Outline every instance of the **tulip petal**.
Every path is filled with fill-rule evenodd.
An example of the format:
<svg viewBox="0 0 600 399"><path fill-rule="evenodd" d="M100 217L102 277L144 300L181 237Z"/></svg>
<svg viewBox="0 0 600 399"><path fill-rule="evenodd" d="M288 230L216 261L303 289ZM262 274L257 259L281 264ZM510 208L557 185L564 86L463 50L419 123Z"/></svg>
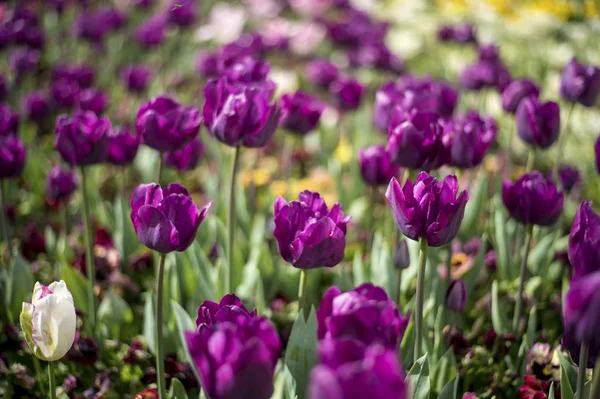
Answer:
<svg viewBox="0 0 600 399"><path fill-rule="evenodd" d="M171 221L167 219L161 210L151 205L144 205L139 209L136 217L134 223L138 237L143 244L149 248L161 253L167 253L176 250L179 245L179 233Z"/></svg>
<svg viewBox="0 0 600 399"><path fill-rule="evenodd" d="M297 267L307 269L322 267L333 267L343 260L346 241L344 233L336 225L332 219L326 217L311 225L296 238L291 244L291 248L293 256L292 264Z"/></svg>
<svg viewBox="0 0 600 399"><path fill-rule="evenodd" d="M177 251L184 251L189 247L195 238L198 225L196 223L198 216L198 208L192 201L190 197L183 194L170 194L159 204L158 208L169 222L170 221L175 228L178 234L178 240Z"/></svg>

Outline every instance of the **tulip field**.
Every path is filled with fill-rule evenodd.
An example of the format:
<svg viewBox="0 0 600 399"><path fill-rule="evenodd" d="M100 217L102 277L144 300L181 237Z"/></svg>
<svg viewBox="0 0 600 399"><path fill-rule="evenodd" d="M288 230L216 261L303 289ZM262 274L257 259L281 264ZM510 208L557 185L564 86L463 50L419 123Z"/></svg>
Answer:
<svg viewBox="0 0 600 399"><path fill-rule="evenodd" d="M240 0L19 0L0 3L0 168L0 398L120 399L600 399L600 252L600 4L593 0Z"/></svg>

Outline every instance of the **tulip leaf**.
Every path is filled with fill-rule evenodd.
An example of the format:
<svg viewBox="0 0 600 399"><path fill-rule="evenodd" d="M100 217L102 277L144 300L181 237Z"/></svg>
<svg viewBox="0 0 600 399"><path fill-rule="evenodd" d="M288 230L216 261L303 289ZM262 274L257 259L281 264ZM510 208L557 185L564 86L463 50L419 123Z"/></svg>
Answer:
<svg viewBox="0 0 600 399"><path fill-rule="evenodd" d="M130 256L134 253L139 244L130 216L130 206L127 199L120 195L115 201L114 207L115 223L114 238L116 247L121 255L121 263L124 268L128 268ZM119 176L120 179L123 176Z"/></svg>
<svg viewBox="0 0 600 399"><path fill-rule="evenodd" d="M145 292L144 319L143 334L147 345L151 352L155 354L156 346L156 330L155 311L154 300L153 296L151 292Z"/></svg>
<svg viewBox="0 0 600 399"><path fill-rule="evenodd" d="M540 272L546 268L547 268L548 264L547 262L551 262L551 259L548 259L548 254L554 255L554 251L552 249L555 243L556 239L556 235L553 233L546 235L539 241L535 247L530 250L527 261L527 266L530 272L535 276L540 275Z"/></svg>
<svg viewBox="0 0 600 399"><path fill-rule="evenodd" d="M479 247L478 251L472 266L466 273L463 278L466 288L467 298L471 298L471 295L476 282L480 274L484 264L484 260L485 256L486 248L487 235L484 233L481 238L481 243Z"/></svg>
<svg viewBox="0 0 600 399"><path fill-rule="evenodd" d="M432 380L433 386L436 391L442 391L445 386L447 381L453 381L457 375L456 361L454 353L452 348L450 348L442 355L433 369L432 376Z"/></svg>
<svg viewBox="0 0 600 399"><path fill-rule="evenodd" d="M122 298L113 294L112 292L108 291L105 296L97 311L97 319L106 329L106 336L112 339L117 340L121 339L122 324L130 324L133 320L133 311L126 301Z"/></svg>
<svg viewBox="0 0 600 399"><path fill-rule="evenodd" d="M196 325L190 316L181 305L171 299L171 307L174 315L177 331L177 335L179 339L179 346L185 355L185 359L191 367L198 381L201 381L195 365L189 353L187 346L187 342L185 338L185 331L196 331Z"/></svg>
<svg viewBox="0 0 600 399"><path fill-rule="evenodd" d="M505 313L502 311L499 300L498 295L498 283L496 279L492 284L491 312L492 324L496 332L500 334L506 333L509 331Z"/></svg>
<svg viewBox="0 0 600 399"><path fill-rule="evenodd" d="M572 399L574 398L574 394L572 386L569 378L566 371L564 370L566 369L561 366L561 376L560 380L561 392L561 399Z"/></svg>
<svg viewBox="0 0 600 399"><path fill-rule="evenodd" d="M495 212L494 216L495 220L495 237L496 245L497 263L498 273L501 278L505 280L510 278L511 275L510 250L509 242L506 227L507 219L501 204L495 206Z"/></svg>
<svg viewBox="0 0 600 399"><path fill-rule="evenodd" d="M22 303L29 300L34 287L34 280L31 265L27 262L19 255L17 255L13 262L8 283L6 289L6 302L9 306L11 316L15 322L19 320L19 316L22 308Z"/></svg>
<svg viewBox="0 0 600 399"><path fill-rule="evenodd" d="M552 382L550 386L549 391L548 399L555 399L555 397L554 390L555 390L554 386L554 382Z"/></svg>
<svg viewBox="0 0 600 399"><path fill-rule="evenodd" d="M535 304L531 309L529 315L527 327L527 334L528 342L533 343L537 342L536 341L537 333L537 307Z"/></svg>
<svg viewBox="0 0 600 399"><path fill-rule="evenodd" d="M481 219L481 214L485 205L488 191L488 180L485 176L481 178L475 188L470 190L470 199L467 203L464 214L459 233L461 237L471 237Z"/></svg>
<svg viewBox="0 0 600 399"><path fill-rule="evenodd" d="M63 264L61 268L61 279L64 280L73 297L75 308L87 312L88 310L88 297L87 293L88 287L88 283L87 278L69 264Z"/></svg>
<svg viewBox="0 0 600 399"><path fill-rule="evenodd" d="M415 361L409 372L407 377L412 383L413 392L412 399L428 399L430 391L429 364L429 357L427 353Z"/></svg>
<svg viewBox="0 0 600 399"><path fill-rule="evenodd" d="M352 266L353 272L354 286L358 287L360 285L367 282L367 278L365 274L365 271L363 259L363 254L361 250L357 250L354 255L353 263Z"/></svg>
<svg viewBox="0 0 600 399"><path fill-rule="evenodd" d="M188 396L184 386L183 385L177 378L172 378L171 381L170 385L171 384L168 396L169 399L188 399Z"/></svg>
<svg viewBox="0 0 600 399"><path fill-rule="evenodd" d="M563 371L568 380L569 387L576 387L577 381L577 373L578 375L577 369L569 359L565 357L561 351L558 351L558 356L561 369L561 390L563 383L563 377L562 375Z"/></svg>
<svg viewBox="0 0 600 399"><path fill-rule="evenodd" d="M285 363L296 382L296 394L299 399L304 399L308 385L310 372L317 360L317 322L315 309L311 307L311 311L307 321L304 320L303 311L299 313L292 327L287 348L285 355Z"/></svg>
<svg viewBox="0 0 600 399"><path fill-rule="evenodd" d="M457 376L452 380L448 381L441 391L437 399L459 399L458 396L459 376Z"/></svg>

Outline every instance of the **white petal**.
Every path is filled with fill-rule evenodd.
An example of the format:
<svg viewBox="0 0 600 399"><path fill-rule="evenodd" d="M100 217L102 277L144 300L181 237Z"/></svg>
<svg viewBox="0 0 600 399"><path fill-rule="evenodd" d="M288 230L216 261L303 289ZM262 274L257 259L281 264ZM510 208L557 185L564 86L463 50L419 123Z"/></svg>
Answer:
<svg viewBox="0 0 600 399"><path fill-rule="evenodd" d="M55 296L63 298L68 298L73 304L73 299L72 295L68 289L66 284L63 279L58 282L54 282L50 284L48 288L50 289Z"/></svg>

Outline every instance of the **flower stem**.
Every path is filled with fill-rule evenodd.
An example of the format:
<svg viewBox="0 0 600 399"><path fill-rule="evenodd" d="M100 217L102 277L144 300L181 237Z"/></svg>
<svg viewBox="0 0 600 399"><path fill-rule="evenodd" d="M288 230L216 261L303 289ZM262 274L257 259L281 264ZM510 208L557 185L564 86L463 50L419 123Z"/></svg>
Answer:
<svg viewBox="0 0 600 399"><path fill-rule="evenodd" d="M515 311L513 316L512 329L516 334L522 309L523 293L525 280L525 276L527 265L528 256L531 244L532 239L533 225L528 225L526 235L523 251L523 255L521 260L519 281L518 294L516 301Z"/></svg>
<svg viewBox="0 0 600 399"><path fill-rule="evenodd" d="M6 243L8 250L9 259L12 259L13 255L10 235L7 222L5 204L5 192L4 181L0 181L0 222L2 229L2 240Z"/></svg>
<svg viewBox="0 0 600 399"><path fill-rule="evenodd" d="M163 166L163 154L164 153L160 152L159 153L157 172L157 180L156 182L159 186L161 183L162 172Z"/></svg>
<svg viewBox="0 0 600 399"><path fill-rule="evenodd" d="M532 148L529 153L527 162L526 167L526 172L529 172L534 169L536 157L536 149L534 148Z"/></svg>
<svg viewBox="0 0 600 399"><path fill-rule="evenodd" d="M557 179L559 178L558 173L564 150L565 137L567 133L570 129L570 125L574 108L576 103L572 102L568 111L566 124L560 133L558 138L556 159L554 165L553 173L553 177Z"/></svg>
<svg viewBox="0 0 600 399"><path fill-rule="evenodd" d="M156 371L158 388L160 399L166 399L166 383L164 367L163 331L163 283L166 253L161 254L157 273L156 292L157 290L156 315Z"/></svg>
<svg viewBox="0 0 600 399"><path fill-rule="evenodd" d="M515 133L516 127L516 122L511 124L511 128L509 134L509 139L507 149L506 159L507 165L507 169L510 177L512 174L513 165L512 158L512 150Z"/></svg>
<svg viewBox="0 0 600 399"><path fill-rule="evenodd" d="M55 372L55 368L54 363L55 362L52 361L48 362L48 367L49 389L49 395L50 399L56 399L56 391Z"/></svg>
<svg viewBox="0 0 600 399"><path fill-rule="evenodd" d="M307 275L307 269L300 269L300 278L298 294L299 302L299 312L303 311L305 320L309 314L306 308L306 297Z"/></svg>
<svg viewBox="0 0 600 399"><path fill-rule="evenodd" d="M237 146L233 158L231 166L230 182L228 218L228 236L227 259L228 264L227 273L228 274L225 289L225 293L233 293L234 287L233 279L234 271L233 252L235 225L235 190L237 170L239 165L239 158L241 150L241 146Z"/></svg>
<svg viewBox="0 0 600 399"><path fill-rule="evenodd" d="M90 228L90 216L89 199L87 193L87 171L85 167L81 165L80 170L82 178L83 217L84 221L84 236L86 252L85 251L86 265L86 271L88 283L88 318L89 322L88 327L89 329L88 334L93 337L96 331L95 326L95 296L94 292L95 282L95 269Z"/></svg>
<svg viewBox="0 0 600 399"><path fill-rule="evenodd" d="M595 368L593 372L592 385L590 399L600 398L600 362L597 361L596 364Z"/></svg>
<svg viewBox="0 0 600 399"><path fill-rule="evenodd" d="M402 309L401 301L402 303L402 275L403 269L398 267L397 272L398 287L397 290L397 301L396 303L399 311Z"/></svg>
<svg viewBox="0 0 600 399"><path fill-rule="evenodd" d="M415 323L415 346L414 361L421 357L423 336L423 326L424 288L428 243L426 239L421 238L420 245L420 250L419 265L417 277L416 298Z"/></svg>
<svg viewBox="0 0 600 399"><path fill-rule="evenodd" d="M579 368L578 373L576 390L575 399L584 399L583 395L586 379L586 375L588 359L589 349L589 345L587 342L583 342L580 349L579 364ZM594 396L590 396L590 398L594 398Z"/></svg>

